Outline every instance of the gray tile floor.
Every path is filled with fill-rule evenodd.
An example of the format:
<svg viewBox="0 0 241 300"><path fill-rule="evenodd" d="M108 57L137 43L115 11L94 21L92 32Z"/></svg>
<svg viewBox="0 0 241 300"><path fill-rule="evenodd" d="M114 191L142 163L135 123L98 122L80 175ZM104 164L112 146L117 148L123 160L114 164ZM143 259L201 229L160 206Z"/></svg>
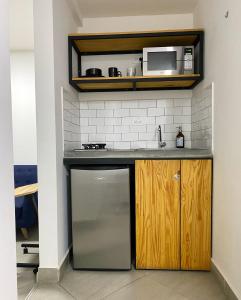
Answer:
<svg viewBox="0 0 241 300"><path fill-rule="evenodd" d="M26 299L35 300L63 300L61 299L98 300L104 299L111 300L149 300L153 299L164 300L224 300L226 298L219 283L213 274L208 272L193 272L159 271L136 271L136 270L120 272L73 271L69 266L65 273L62 281L58 284L35 284ZM20 296L19 300L23 296L23 292L27 290L33 278L30 274L26 274L21 279L21 283L19 286ZM27 280L24 285L24 278Z"/></svg>

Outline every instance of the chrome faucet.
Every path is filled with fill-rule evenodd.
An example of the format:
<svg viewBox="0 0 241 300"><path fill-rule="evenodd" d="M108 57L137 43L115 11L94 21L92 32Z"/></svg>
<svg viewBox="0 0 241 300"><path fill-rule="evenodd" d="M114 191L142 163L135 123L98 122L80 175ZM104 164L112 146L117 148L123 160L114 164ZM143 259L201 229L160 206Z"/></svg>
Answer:
<svg viewBox="0 0 241 300"><path fill-rule="evenodd" d="M162 132L161 125L158 126L159 136L159 146L160 148L164 148L166 146L166 142L164 141L162 141Z"/></svg>

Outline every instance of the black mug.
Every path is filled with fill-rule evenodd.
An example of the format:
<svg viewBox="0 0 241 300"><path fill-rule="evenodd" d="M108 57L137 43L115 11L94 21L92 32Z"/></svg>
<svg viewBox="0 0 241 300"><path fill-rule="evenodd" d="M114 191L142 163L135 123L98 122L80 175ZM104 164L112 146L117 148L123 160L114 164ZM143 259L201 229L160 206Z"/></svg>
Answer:
<svg viewBox="0 0 241 300"><path fill-rule="evenodd" d="M119 68L113 67L111 67L108 69L109 77L117 77L121 76L121 72L117 69Z"/></svg>

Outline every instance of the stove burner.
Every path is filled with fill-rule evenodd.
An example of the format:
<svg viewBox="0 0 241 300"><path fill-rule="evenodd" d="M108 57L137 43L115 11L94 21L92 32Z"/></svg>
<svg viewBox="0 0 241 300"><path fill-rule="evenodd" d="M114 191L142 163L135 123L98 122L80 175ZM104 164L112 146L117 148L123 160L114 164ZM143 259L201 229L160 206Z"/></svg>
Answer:
<svg viewBox="0 0 241 300"><path fill-rule="evenodd" d="M107 144L102 143L99 143L95 144L82 144L82 145L84 148L84 150L101 150L105 149L106 145Z"/></svg>

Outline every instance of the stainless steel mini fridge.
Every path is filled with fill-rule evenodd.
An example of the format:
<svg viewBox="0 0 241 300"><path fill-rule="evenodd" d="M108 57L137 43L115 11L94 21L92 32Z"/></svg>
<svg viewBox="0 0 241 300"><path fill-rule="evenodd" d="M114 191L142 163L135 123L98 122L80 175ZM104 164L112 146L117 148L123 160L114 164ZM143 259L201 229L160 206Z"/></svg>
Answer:
<svg viewBox="0 0 241 300"><path fill-rule="evenodd" d="M73 256L73 267L76 269L131 269L131 264L130 202L130 182L129 167L113 166L84 166L71 169L71 187L72 209Z"/></svg>

